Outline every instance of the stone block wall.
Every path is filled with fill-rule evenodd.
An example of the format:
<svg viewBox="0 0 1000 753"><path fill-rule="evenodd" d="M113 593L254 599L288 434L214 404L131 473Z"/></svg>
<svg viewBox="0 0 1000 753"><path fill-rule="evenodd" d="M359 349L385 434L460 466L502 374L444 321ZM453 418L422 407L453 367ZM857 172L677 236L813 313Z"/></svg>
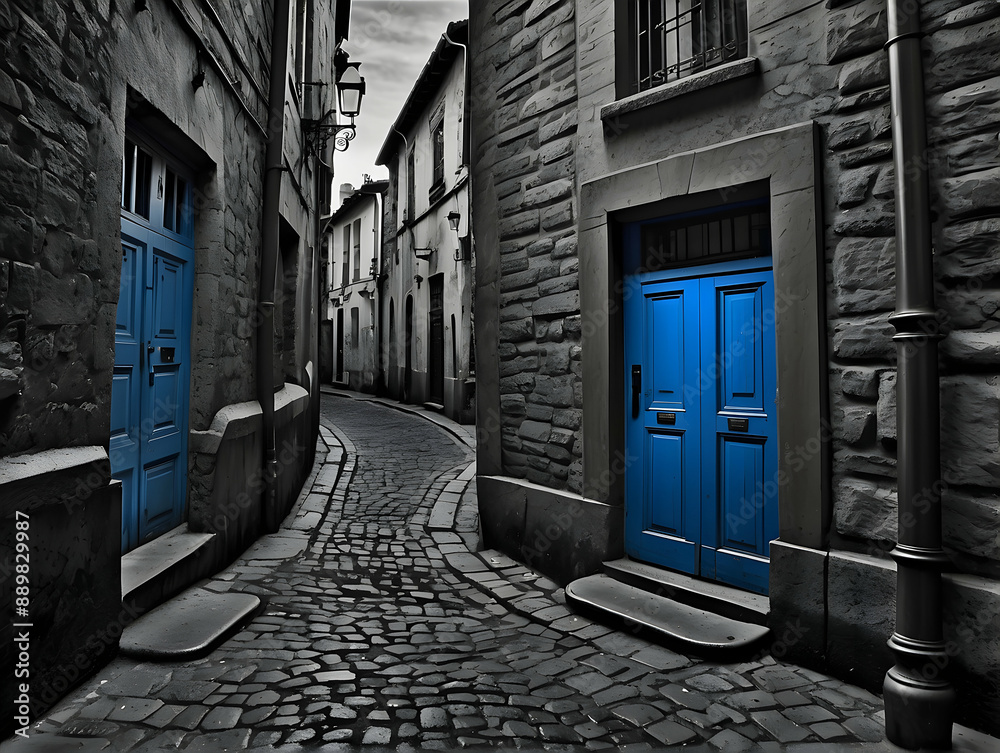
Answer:
<svg viewBox="0 0 1000 753"><path fill-rule="evenodd" d="M483 210L477 214L477 240L486 221L490 223L487 238L495 232L498 245L498 368L500 413L495 419L501 438L502 474L554 488L582 493L582 464L580 338L583 321L580 311L576 233L576 91L575 4L572 0L495 0L479 13L484 20L483 37L475 48L481 57L473 63L473 112L478 114L488 98L491 117L475 122L477 160L489 166L490 197L496 219L485 220Z"/></svg>
<svg viewBox="0 0 1000 753"><path fill-rule="evenodd" d="M110 66L110 51L105 47L112 28L107 6L63 8L60 4L1 2L0 33L4 62L0 70L0 170L6 178L0 185L0 349L0 455L72 445L105 444L110 418L108 407L118 275L108 273L119 255L110 239L117 230L117 206L98 201L99 194L118 192L112 171L101 170L102 162L120 163L120 150L107 142L116 129L111 121L112 84L105 72Z"/></svg>
<svg viewBox="0 0 1000 753"><path fill-rule="evenodd" d="M921 162L929 170L937 284L937 332L943 335L941 368L942 463L945 543L962 570L993 576L1000 572L1000 442L996 429L1000 421L1000 289L996 259L1000 248L1000 152L996 139L1000 124L1000 82L992 65L1000 51L1000 7L981 3L929 2L922 6L929 150ZM887 317L895 305L894 173L890 127L887 58L881 47L887 35L884 4L868 1L852 4L839 3L827 13L827 61L838 66L837 100L825 125L828 154L827 236L831 351L831 412L833 451L833 533L845 546L883 557L897 539L895 476L895 350Z"/></svg>
<svg viewBox="0 0 1000 753"><path fill-rule="evenodd" d="M33 695L37 713L114 653L118 634L103 639L96 631L114 623L119 609L121 490L110 478L108 454L115 325L121 268L120 211L122 156L127 117L193 170L195 245L188 506L191 526L210 529L220 509L232 530L223 531L210 558L216 567L233 558L268 523L258 505L232 512L234 500L259 494L259 486L240 462L259 468L260 442L255 436L215 447L219 454L196 451L197 439L228 406L255 400L254 348L267 100L271 26L270 3L196 8L178 0L152 0L142 5L101 0L0 0L0 171L0 364L0 522L11 531L15 513L36 509L39 548L32 553L32 587L39 599L32 617L52 639L36 648L48 667L79 667L62 672L55 696ZM315 279L309 265L299 262L286 305L293 314L295 399L278 406L278 448L297 448L277 488L279 517L288 509L311 462L317 421L308 362L315 361L315 339L306 323ZM293 251L305 260L313 238L311 160L303 158L299 113L291 97L286 108L286 158L296 172L283 178L281 210L297 241ZM316 3L316 59L307 69L310 80L331 80L333 9ZM71 477L40 461L49 453L84 452L95 457ZM83 487L84 498L71 521L52 512ZM8 478L5 463L29 467L28 480ZM12 496L18 485L30 484L37 501ZM7 652L1 670L11 678Z"/></svg>

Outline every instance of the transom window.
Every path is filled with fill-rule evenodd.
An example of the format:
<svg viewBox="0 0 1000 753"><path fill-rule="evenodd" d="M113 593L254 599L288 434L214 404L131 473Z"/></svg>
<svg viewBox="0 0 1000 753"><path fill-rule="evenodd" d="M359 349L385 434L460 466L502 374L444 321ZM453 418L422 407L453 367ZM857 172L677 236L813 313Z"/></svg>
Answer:
<svg viewBox="0 0 1000 753"><path fill-rule="evenodd" d="M628 3L628 31L630 36L629 63L632 93L644 91L747 56L747 21L746 0L619 0Z"/></svg>
<svg viewBox="0 0 1000 753"><path fill-rule="evenodd" d="M689 212L662 219L646 222L641 225L642 271L657 271L669 268L770 255L771 251L768 199L755 199L721 207Z"/></svg>
<svg viewBox="0 0 1000 753"><path fill-rule="evenodd" d="M150 207L151 185L153 169L153 156L130 140L126 138L123 160L123 172L121 205L123 209L138 215L148 220L150 216Z"/></svg>
<svg viewBox="0 0 1000 753"><path fill-rule="evenodd" d="M193 187L189 176L184 176L164 157L156 152L141 145L131 138L125 138L122 169L121 209L136 216L130 219L140 218L152 229L158 232L168 231L189 238L193 238Z"/></svg>

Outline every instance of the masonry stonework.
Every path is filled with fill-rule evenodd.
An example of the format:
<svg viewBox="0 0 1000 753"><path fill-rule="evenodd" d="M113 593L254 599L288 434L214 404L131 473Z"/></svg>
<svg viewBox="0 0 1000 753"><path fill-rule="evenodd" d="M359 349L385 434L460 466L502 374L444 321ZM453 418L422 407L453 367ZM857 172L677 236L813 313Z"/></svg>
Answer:
<svg viewBox="0 0 1000 753"><path fill-rule="evenodd" d="M801 2L748 3L750 64L721 73L718 69L637 95L618 90L615 37L626 32L611 0L494 2L478 4L471 16L478 216L494 212L497 221L480 225L478 303L496 309L500 324L480 326L480 365L496 369L499 389L480 389L480 423L493 417L500 438L480 435L480 500L485 532L520 558L566 581L620 554L620 509L626 505L620 467L625 392L616 297L619 282L610 220L617 210L658 203L701 186L737 185L757 178L774 155L758 147L773 130L811 125L816 131L815 207L798 215L795 238L775 239L785 260L815 244L818 282L799 277L787 291L792 301L807 301L818 323L814 337L816 389L808 408L820 417L813 442L783 445L786 471L805 458L817 471L802 493L779 493L782 523L771 565L772 620L803 618L813 627L788 655L877 689L892 659L884 647L893 625L894 562L887 556L898 536L896 480L896 351L889 316L895 308L895 182L890 114L886 8L876 0L839 0L806 7ZM921 3L929 149L920 162L929 168L938 313L934 334L941 334L942 483L945 545L958 572L947 577L946 637L956 649L951 664L960 689L960 720L995 731L1000 698L998 645L1000 604L1000 437L1000 178L1000 81L994 69L1000 43L1000 7L990 3L932 0ZM531 560L537 530L530 511L557 489L584 503L605 503L609 512L583 526L579 516L552 541L545 556ZM771 175L772 221L789 205ZM569 475L564 476L560 457L543 453L569 439ZM779 394L784 402L798 386L783 382L779 367ZM702 156L709 153L741 155L726 164ZM867 664L850 654L852 646L867 653ZM589 549L602 536L604 551ZM555 216L568 224L548 227Z"/></svg>
<svg viewBox="0 0 1000 753"><path fill-rule="evenodd" d="M202 564L217 569L248 545L280 510L265 510L261 498L262 447L253 358L256 336L264 151L267 134L283 117L267 111L272 22L272 3L193 10L189 4L166 0L132 4L87 0L60 3L0 0L0 168L3 172L0 221L0 516L5 557L15 514L29 514L32 521L32 701L37 715L114 654L121 629L137 615L123 610L121 586L122 493L108 463L116 325L122 264L120 226L125 132L141 134L193 172L194 277L188 434L186 527L214 534ZM280 341L276 426L279 451L289 448L276 485L277 506L290 506L311 460L316 417L306 407L317 386L311 381L316 343L306 318L315 278L308 263L296 264L277 300L288 311ZM314 162L304 151L297 100L287 95L285 153L295 173L284 175L281 200L286 241L306 260L312 243ZM316 78L331 78L334 24L332 8L312 17L318 52L325 45L331 54L303 68ZM12 676L9 620L1 630L3 675ZM10 615L12 579L2 578L0 605ZM11 683L5 683L0 698L9 707ZM7 714L0 735L9 735Z"/></svg>

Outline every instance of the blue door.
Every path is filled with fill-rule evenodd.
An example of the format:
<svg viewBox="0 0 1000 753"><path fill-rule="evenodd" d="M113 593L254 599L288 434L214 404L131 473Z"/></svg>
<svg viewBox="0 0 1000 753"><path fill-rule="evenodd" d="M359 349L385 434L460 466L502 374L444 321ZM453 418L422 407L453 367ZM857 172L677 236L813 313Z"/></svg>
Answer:
<svg viewBox="0 0 1000 753"><path fill-rule="evenodd" d="M115 365L112 386L110 453L113 476L123 482L122 552L128 551L178 526L184 520L186 505L187 433L190 369L190 337L193 290L193 251L190 239L189 184L159 159L128 141L133 157L131 181L124 181L121 227L122 269L116 324ZM163 179L173 196L165 196Z"/></svg>
<svg viewBox="0 0 1000 753"><path fill-rule="evenodd" d="M640 227L628 226L625 233L626 268L625 323L626 386L626 454L630 461L626 474L626 551L631 557L761 593L768 592L769 543L778 535L777 507L778 499L773 277L768 256L756 256L704 265L671 266L651 271L640 255Z"/></svg>

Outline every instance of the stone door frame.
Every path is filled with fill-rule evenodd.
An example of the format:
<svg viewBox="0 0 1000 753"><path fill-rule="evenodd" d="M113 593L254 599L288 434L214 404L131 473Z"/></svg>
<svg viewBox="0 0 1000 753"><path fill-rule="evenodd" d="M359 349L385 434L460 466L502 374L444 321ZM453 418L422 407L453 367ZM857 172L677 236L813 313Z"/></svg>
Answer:
<svg viewBox="0 0 1000 753"><path fill-rule="evenodd" d="M624 468L631 460L625 456L622 309L623 278L615 235L615 216L627 210L648 209L650 217L662 212L662 201L710 191L719 192L720 203L740 186L759 181L767 182L770 203L775 289L779 456L776 483L780 485L779 534L781 541L817 549L824 548L830 518L825 293L818 153L818 127L811 121L690 151L600 177L581 185L579 241L583 385L584 497L617 506L624 504Z"/></svg>

